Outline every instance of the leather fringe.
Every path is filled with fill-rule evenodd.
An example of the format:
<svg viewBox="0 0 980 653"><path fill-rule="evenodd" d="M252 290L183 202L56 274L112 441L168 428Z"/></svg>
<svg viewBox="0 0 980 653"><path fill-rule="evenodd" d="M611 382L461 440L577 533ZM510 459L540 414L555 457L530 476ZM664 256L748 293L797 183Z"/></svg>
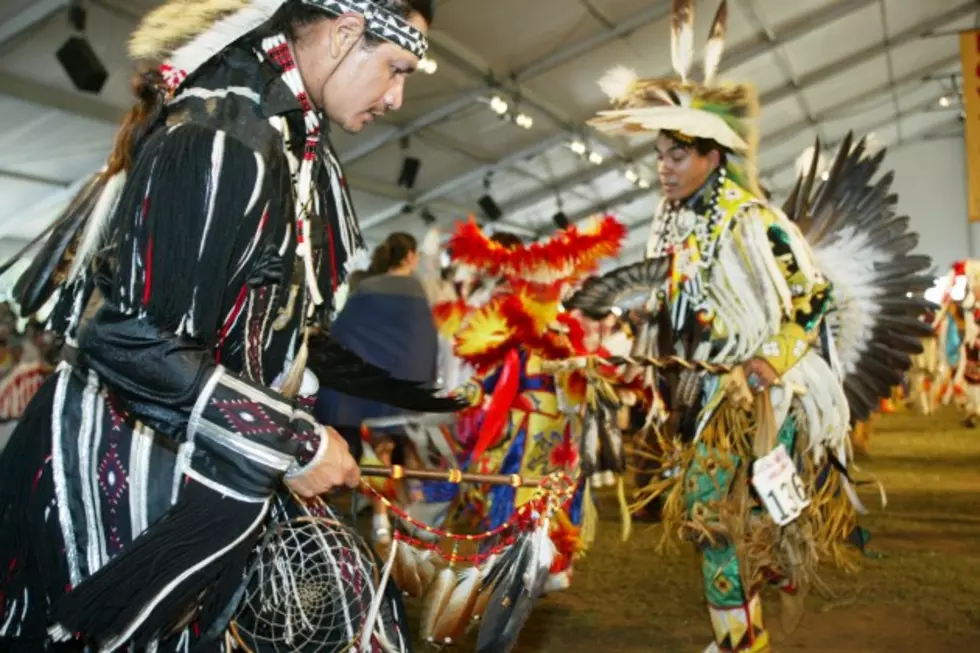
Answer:
<svg viewBox="0 0 980 653"><path fill-rule="evenodd" d="M268 502L248 503L234 500L193 481L185 487L178 502L165 516L136 539L132 545L92 576L54 603L51 612L52 638L66 640L74 634L102 651L111 651L129 642L141 651L154 638L165 639L193 621L201 625L203 630L215 630L213 622L227 606L241 582L245 566L262 530L260 526L268 511Z"/></svg>

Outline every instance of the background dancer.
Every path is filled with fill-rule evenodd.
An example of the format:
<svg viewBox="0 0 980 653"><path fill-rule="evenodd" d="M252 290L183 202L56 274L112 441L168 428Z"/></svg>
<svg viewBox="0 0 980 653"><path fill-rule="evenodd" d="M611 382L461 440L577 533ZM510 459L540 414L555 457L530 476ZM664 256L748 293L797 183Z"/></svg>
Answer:
<svg viewBox="0 0 980 653"><path fill-rule="evenodd" d="M646 262L619 272L604 284L614 291L596 294L594 304L618 300L617 293L646 287L648 316L637 351L652 357L671 356L732 366L726 376L694 365L650 372L652 388L662 393L668 412L657 422L665 462L683 470L676 482L655 482L646 495L652 499L672 487L663 512L668 533L681 527L700 551L704 587L715 638L708 651L769 651L770 643L758 591L768 582L782 588L784 625L792 629L802 613L798 600L813 578L814 564L821 558L842 559L842 544L853 528L858 503L846 472L848 430L852 419L864 419L899 381L915 350L916 338L929 331L915 315L929 305L911 296L930 287L929 258L907 256L917 240L907 235L907 219L895 217L888 202L870 182L882 158L865 156L864 144L845 139L824 184L813 194L818 156L787 201L785 214L767 203L756 182L756 94L750 86L716 84L728 14L724 1L716 15L705 54L703 82L691 80L693 12L692 2L674 3L672 58L679 79L638 79L628 71L616 70L600 83L616 106L591 122L612 133L655 131L663 200L652 224ZM766 497L764 465L772 465L800 488L793 508L786 511ZM883 295L895 304L867 307L861 297ZM824 466L830 457L838 461L833 470ZM867 331L857 331L862 316ZM854 240L855 229L866 235Z"/></svg>

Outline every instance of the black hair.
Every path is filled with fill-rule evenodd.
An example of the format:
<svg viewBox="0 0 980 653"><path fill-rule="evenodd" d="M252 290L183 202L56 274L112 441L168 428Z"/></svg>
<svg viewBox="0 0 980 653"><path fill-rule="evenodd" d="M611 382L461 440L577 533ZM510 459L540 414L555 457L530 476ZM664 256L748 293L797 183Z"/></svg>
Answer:
<svg viewBox="0 0 980 653"><path fill-rule="evenodd" d="M386 274L401 264L409 254L417 251L418 246L415 237L410 234L402 232L396 232L391 234L374 250L368 272L370 276Z"/></svg>
<svg viewBox="0 0 980 653"><path fill-rule="evenodd" d="M297 28L316 23L332 16L318 7L306 3L301 0L293 0L284 4L277 14L275 22L278 30L285 34L290 41L295 41ZM435 5L434 0L371 0L374 4L400 17L407 19L417 12L429 25L433 24ZM384 40L371 33L366 32L364 36L365 43L369 45L376 45Z"/></svg>
<svg viewBox="0 0 980 653"><path fill-rule="evenodd" d="M419 14L428 25L431 25L434 19L435 7L435 0L372 0L375 4L403 18L408 18L415 13Z"/></svg>
<svg viewBox="0 0 980 653"><path fill-rule="evenodd" d="M590 320L597 322L605 320L612 312L611 308L605 308L598 307L594 308L584 308L580 309L583 315Z"/></svg>
<svg viewBox="0 0 980 653"><path fill-rule="evenodd" d="M503 246L508 249L516 249L522 246L523 242L519 236L508 232L499 231L490 236L490 240Z"/></svg>

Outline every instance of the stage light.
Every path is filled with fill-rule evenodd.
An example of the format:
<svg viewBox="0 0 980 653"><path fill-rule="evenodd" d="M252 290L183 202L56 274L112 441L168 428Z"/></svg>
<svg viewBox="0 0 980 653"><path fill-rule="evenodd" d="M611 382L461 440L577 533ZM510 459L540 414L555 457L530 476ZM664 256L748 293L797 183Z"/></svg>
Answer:
<svg viewBox="0 0 980 653"><path fill-rule="evenodd" d="M72 36L56 51L56 57L77 90L92 94L99 94L108 79L108 72L87 40L84 36Z"/></svg>
<svg viewBox="0 0 980 653"><path fill-rule="evenodd" d="M576 154L581 155L585 154L586 150L586 145L582 141L578 140L573 140L569 146L572 152Z"/></svg>
<svg viewBox="0 0 980 653"><path fill-rule="evenodd" d="M418 69L422 72L426 74L431 75L438 71L438 63L433 59L426 57L419 62Z"/></svg>
<svg viewBox="0 0 980 653"><path fill-rule="evenodd" d="M526 129L530 129L533 124L533 119L528 115L523 113L519 113L515 119L515 123L520 127Z"/></svg>
<svg viewBox="0 0 980 653"><path fill-rule="evenodd" d="M639 186L638 187L645 190L650 188L651 184L647 179L640 178L637 184Z"/></svg>
<svg viewBox="0 0 980 653"><path fill-rule="evenodd" d="M553 221L556 227L563 230L569 226L569 220L567 216L564 212L559 210L553 217Z"/></svg>
<svg viewBox="0 0 980 653"><path fill-rule="evenodd" d="M499 206L489 194L485 194L478 199L478 204L488 220L492 222L497 220L502 217L503 214Z"/></svg>
<svg viewBox="0 0 980 653"><path fill-rule="evenodd" d="M423 208L420 213L420 217L426 225L431 225L435 223L437 219L433 213L427 208Z"/></svg>
<svg viewBox="0 0 980 653"><path fill-rule="evenodd" d="M945 96L940 97L939 102L940 106L944 108L946 108L950 106L950 100L947 96L943 95Z"/></svg>
<svg viewBox="0 0 980 653"><path fill-rule="evenodd" d="M421 164L421 162L418 158L406 156L403 161L400 175L397 181L398 185L410 190L414 188Z"/></svg>
<svg viewBox="0 0 980 653"><path fill-rule="evenodd" d="M830 180L829 179L830 174L829 171L825 171L821 174L821 179L824 181Z"/></svg>
<svg viewBox="0 0 980 653"><path fill-rule="evenodd" d="M490 109L499 115L503 115L507 113L509 106L507 102L498 96L494 96L490 102Z"/></svg>
<svg viewBox="0 0 980 653"><path fill-rule="evenodd" d="M639 180L639 176L636 171L632 168L627 168L624 174L627 180L631 183L635 183Z"/></svg>
<svg viewBox="0 0 980 653"><path fill-rule="evenodd" d="M591 163L595 165L600 165L604 162L604 157L599 153L594 151L589 154L588 158Z"/></svg>

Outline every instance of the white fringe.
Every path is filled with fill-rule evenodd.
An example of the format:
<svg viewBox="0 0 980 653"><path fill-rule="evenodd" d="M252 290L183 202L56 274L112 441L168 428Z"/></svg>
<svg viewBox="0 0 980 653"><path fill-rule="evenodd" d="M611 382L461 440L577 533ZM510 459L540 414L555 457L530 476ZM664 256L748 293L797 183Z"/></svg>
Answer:
<svg viewBox="0 0 980 653"><path fill-rule="evenodd" d="M127 177L126 173L121 171L112 176L107 182L88 219L81 239L81 243L77 252L68 276L68 283L75 281L81 273L87 266L103 242L109 225L118 205Z"/></svg>

